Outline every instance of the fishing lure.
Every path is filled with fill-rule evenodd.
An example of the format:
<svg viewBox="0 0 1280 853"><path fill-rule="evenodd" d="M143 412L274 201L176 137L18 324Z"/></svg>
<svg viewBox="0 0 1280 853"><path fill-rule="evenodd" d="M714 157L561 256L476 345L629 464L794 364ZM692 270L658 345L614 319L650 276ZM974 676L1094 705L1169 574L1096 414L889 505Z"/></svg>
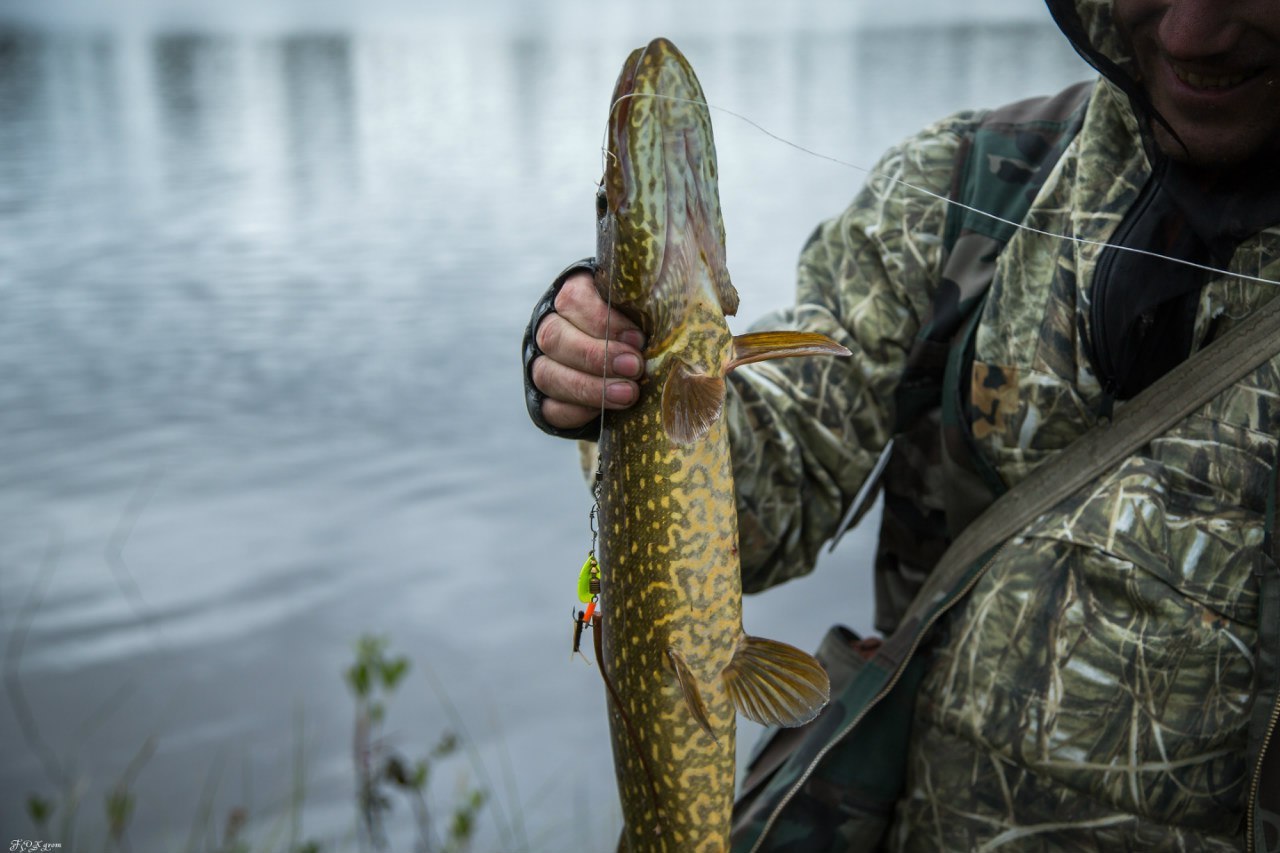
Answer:
<svg viewBox="0 0 1280 853"><path fill-rule="evenodd" d="M579 601L587 605L585 610L570 609L574 624L572 654L580 654L581 639L584 629L592 623L597 611L600 589L600 568L593 548L587 557L580 571L577 586L577 596Z"/></svg>

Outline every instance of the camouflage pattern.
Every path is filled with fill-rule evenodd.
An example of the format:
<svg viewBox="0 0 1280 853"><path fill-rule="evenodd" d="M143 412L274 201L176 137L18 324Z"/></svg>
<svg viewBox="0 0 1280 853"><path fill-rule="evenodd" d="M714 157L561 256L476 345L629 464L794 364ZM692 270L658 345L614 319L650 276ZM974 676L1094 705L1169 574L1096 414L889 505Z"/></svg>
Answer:
<svg viewBox="0 0 1280 853"><path fill-rule="evenodd" d="M1280 850L1280 786L1273 760L1279 607L1260 578L1277 574L1269 537L1275 510L1280 360L1272 360L1023 532L972 575L973 588L940 623L924 654L907 661L871 661L816 723L801 750L741 804L735 850L870 849L875 843L853 833L880 823L888 850L1242 849L1251 820L1257 849ZM738 372L728 410L739 502L745 589L759 589L808 571L899 423L898 381L922 332L934 318L947 262L945 204L887 180L886 174L945 195L955 188L955 164L984 114L966 113L945 120L890 152L851 208L816 231L800 258L797 304L785 317L797 327L826 333L855 351L853 360L770 364ZM1004 487L1011 486L1095 424L1108 403L1089 367L1089 285L1100 248L1019 230L1001 254L972 336L972 360L962 360L955 433ZM1150 175L1129 102L1104 80L1094 89L1079 132L1048 174L1024 221L1037 229L1105 242ZM1201 347L1276 294L1274 287L1221 276L1202 290L1194 338ZM930 531L948 514L942 459L904 456L891 474L935 504L887 507ZM863 797L865 776L892 772L892 759L856 745L875 715L885 718L908 758L900 793ZM1231 270L1280 280L1280 227L1246 240L1231 261ZM878 627L894 627L929 565L928 555L877 585L893 593L877 613ZM920 693L904 709L881 701L853 728L885 681L886 667L905 667L899 686L918 676ZM1108 3L1080 3L1082 19L1106 25ZM886 547L922 541L906 527Z"/></svg>

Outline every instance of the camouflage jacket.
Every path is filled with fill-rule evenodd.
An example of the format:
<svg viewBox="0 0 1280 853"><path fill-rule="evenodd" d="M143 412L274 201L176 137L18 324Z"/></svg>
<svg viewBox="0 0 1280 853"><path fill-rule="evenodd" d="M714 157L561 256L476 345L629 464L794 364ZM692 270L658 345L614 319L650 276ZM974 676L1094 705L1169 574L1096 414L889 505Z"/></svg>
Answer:
<svg viewBox="0 0 1280 853"><path fill-rule="evenodd" d="M910 705L886 711L912 718L905 775L883 843L894 850L1041 849L1242 849L1280 849L1280 817L1259 801L1258 759L1276 723L1277 589L1274 536L1280 358L1263 366L1026 530L999 553L964 600L942 622L923 655L918 694ZM744 588L757 590L809 571L891 438L939 426L904 416L903 382L952 284L963 302L964 282L946 282L948 205L906 185L954 195L961 153L987 114L963 113L942 121L887 153L863 192L842 215L820 226L801 252L796 305L760 326L792 325L830 335L854 351L853 359L776 361L739 370L727 408L738 488ZM1023 222L1036 229L1013 232L999 258L957 383L965 422L955 425L977 463L969 474L998 490L1015 484L1125 400L1100 371L1094 336L1102 336L1095 272L1108 263L1106 246L1151 185L1153 169L1132 100L1109 78L1093 89L1078 131L1046 175ZM919 533L947 529L950 470L935 456L902 452L886 469L886 520L877 565L877 628L890 632L947 538ZM1208 275L1187 298L1189 349L1199 349L1275 294L1274 286ZM788 812L775 816L761 850L861 849L862 837L806 824L805 790ZM1265 227L1240 241L1222 262L1232 272L1280 280L1280 227ZM1093 48L1124 65L1105 1L1064 5ZM1018 176L1017 157L991 157L995 173ZM836 783L825 785L837 812L853 808Z"/></svg>

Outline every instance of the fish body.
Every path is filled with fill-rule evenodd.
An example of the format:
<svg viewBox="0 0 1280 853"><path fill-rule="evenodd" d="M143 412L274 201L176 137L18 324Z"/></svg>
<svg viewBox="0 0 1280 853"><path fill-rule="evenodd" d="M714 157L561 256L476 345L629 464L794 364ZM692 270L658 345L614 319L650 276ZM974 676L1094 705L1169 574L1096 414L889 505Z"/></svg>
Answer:
<svg viewBox="0 0 1280 853"><path fill-rule="evenodd" d="M781 643L750 637L743 631L736 503L727 430L722 414L726 374L740 363L787 355L845 354L849 351L819 335L783 332L732 337L725 320L739 301L727 273L711 122L701 88L687 60L664 38L631 53L619 77L611 107L606 171L597 202L599 238L596 284L603 298L635 320L646 331L646 375L637 404L606 419L600 440L599 526L601 575L602 670L609 685L611 740L624 821L621 849L637 853L657 851L727 852L735 773L735 711L766 724L799 725L814 717L829 698L828 677L812 656Z"/></svg>

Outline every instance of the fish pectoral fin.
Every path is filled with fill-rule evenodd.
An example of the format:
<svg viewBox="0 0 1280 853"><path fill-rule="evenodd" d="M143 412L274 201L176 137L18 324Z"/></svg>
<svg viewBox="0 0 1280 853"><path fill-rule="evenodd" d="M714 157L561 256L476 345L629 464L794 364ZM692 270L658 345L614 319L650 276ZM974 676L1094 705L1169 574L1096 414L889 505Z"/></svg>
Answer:
<svg viewBox="0 0 1280 853"><path fill-rule="evenodd" d="M811 721L827 703L830 693L829 678L820 663L812 656L785 643L743 634L733 657L721 674L728 695L739 712L757 723L785 727L795 727Z"/></svg>
<svg viewBox="0 0 1280 853"><path fill-rule="evenodd" d="M683 656L673 647L668 647L667 655L673 667L687 706L694 718L702 729L718 743L718 739L713 731L706 706L698 687L697 680Z"/></svg>
<svg viewBox="0 0 1280 853"><path fill-rule="evenodd" d="M725 396L725 383L722 377L696 372L684 361L675 359L664 385L662 395L662 413L664 429L671 440L679 444L689 444L705 436L721 413Z"/></svg>
<svg viewBox="0 0 1280 853"><path fill-rule="evenodd" d="M740 365L771 359L798 356L821 355L847 356L852 353L846 348L823 334L795 331L767 331L734 336L734 356L726 366L725 374Z"/></svg>

